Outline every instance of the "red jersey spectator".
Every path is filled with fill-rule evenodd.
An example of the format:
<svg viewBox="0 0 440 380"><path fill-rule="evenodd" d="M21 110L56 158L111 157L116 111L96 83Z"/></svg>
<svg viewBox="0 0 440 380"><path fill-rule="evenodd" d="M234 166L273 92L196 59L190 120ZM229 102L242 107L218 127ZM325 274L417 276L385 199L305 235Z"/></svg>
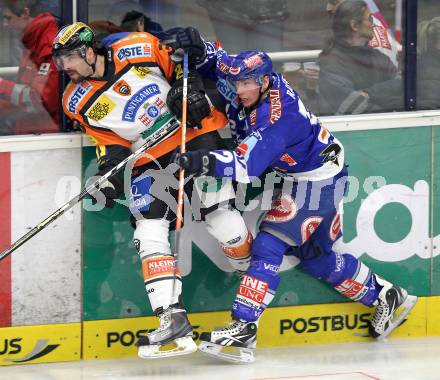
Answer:
<svg viewBox="0 0 440 380"><path fill-rule="evenodd" d="M59 132L59 75L52 60L51 49L52 42L57 33L58 29L55 17L49 13L33 14L32 9L37 3L31 0L1 0L4 6L3 15L4 21L3 26L12 31L21 31L24 48L20 63L16 81L0 78L0 114L15 126L10 133L16 134Z"/></svg>

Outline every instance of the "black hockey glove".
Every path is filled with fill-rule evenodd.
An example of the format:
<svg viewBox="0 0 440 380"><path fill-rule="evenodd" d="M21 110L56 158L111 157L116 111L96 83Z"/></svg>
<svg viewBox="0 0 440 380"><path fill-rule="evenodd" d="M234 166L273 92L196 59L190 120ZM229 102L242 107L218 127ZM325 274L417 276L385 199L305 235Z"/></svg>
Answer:
<svg viewBox="0 0 440 380"><path fill-rule="evenodd" d="M206 57L206 46L198 30L192 27L188 27L184 29L182 28L177 28L173 29L173 33L169 39L162 41L169 46L175 50L182 49L188 52L188 58L189 64L198 64L204 61Z"/></svg>
<svg viewBox="0 0 440 380"><path fill-rule="evenodd" d="M174 162L178 165L184 169L186 174L192 174L196 176L214 176L215 162L216 159L214 155L205 150L197 150L195 151L190 151L183 154L178 153L175 155Z"/></svg>
<svg viewBox="0 0 440 380"><path fill-rule="evenodd" d="M123 174L119 172L111 177L100 186L99 190L100 194L94 193L91 197L93 205L97 203L107 208L113 208L115 204L115 199L118 199L124 192ZM98 171L95 175L95 177L100 177L119 164L120 162L131 154L130 149L117 145L111 145L106 147L107 154L98 159L99 166L98 167Z"/></svg>
<svg viewBox="0 0 440 380"><path fill-rule="evenodd" d="M201 120L211 114L211 106L205 94L203 82L200 76L195 71L189 73L188 78L187 109L187 119L189 127L196 129L201 128ZM173 114L176 115L180 121L182 117L183 84L183 79L179 79L172 86L168 93L166 102L168 107Z"/></svg>
<svg viewBox="0 0 440 380"><path fill-rule="evenodd" d="M103 183L98 191L102 194L101 195L94 193L91 197L93 205L97 203L107 208L113 208L115 204L115 199L118 199L124 191L123 180L116 174ZM105 173L99 172L95 176L97 177Z"/></svg>

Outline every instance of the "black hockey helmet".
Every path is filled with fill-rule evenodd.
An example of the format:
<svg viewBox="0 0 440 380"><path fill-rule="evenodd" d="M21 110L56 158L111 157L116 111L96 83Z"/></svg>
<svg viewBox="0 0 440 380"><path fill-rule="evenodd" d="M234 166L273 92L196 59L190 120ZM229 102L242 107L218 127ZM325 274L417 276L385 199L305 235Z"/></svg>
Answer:
<svg viewBox="0 0 440 380"><path fill-rule="evenodd" d="M96 52L96 45L95 34L89 26L81 22L77 22L63 27L57 34L52 43L52 53L55 64L58 70L63 71L63 61L62 57L76 52L92 69L94 74L96 69L96 62L97 56L95 56L95 61L92 63L87 62L86 55L87 48L90 47Z"/></svg>
<svg viewBox="0 0 440 380"><path fill-rule="evenodd" d="M54 57L62 55L74 51L78 51L81 55L85 57L85 51L87 47L95 48L95 35L92 29L84 23L80 22L77 22L70 25L63 27L57 34L52 43L52 53Z"/></svg>

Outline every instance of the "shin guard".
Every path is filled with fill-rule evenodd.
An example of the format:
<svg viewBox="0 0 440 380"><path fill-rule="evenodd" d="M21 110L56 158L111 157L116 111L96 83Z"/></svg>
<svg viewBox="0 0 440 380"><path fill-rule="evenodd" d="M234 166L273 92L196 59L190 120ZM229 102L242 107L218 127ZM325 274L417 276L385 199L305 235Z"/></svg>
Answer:
<svg viewBox="0 0 440 380"><path fill-rule="evenodd" d="M180 272L178 268L174 272L175 260L171 252L168 239L169 231L169 221L156 219L152 220L145 219L136 222L136 227L133 240L142 261L142 267L145 286L151 305L153 312L159 308L167 309L170 305L178 303L179 297L181 293L182 285Z"/></svg>
<svg viewBox="0 0 440 380"><path fill-rule="evenodd" d="M279 273L279 269L284 253L288 247L287 244L270 234L265 232L260 232L257 237L252 248L252 258L250 266L246 273L242 276L235 300L233 306L233 316L249 322L255 322L270 303L274 297L280 281Z"/></svg>

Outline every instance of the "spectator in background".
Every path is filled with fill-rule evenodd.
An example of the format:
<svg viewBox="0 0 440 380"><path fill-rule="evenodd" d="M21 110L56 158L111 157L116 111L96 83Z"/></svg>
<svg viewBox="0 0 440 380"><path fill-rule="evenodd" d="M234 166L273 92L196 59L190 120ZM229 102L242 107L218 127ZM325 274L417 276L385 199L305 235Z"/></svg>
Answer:
<svg viewBox="0 0 440 380"><path fill-rule="evenodd" d="M57 21L53 15L47 12L36 14L35 9L38 5L37 0L0 0L3 7L3 27L11 31L21 33L24 49L19 66L18 74L15 81L0 78L0 135L55 132L59 132L59 75L53 63L51 54L52 42L58 31Z"/></svg>
<svg viewBox="0 0 440 380"><path fill-rule="evenodd" d="M365 0L365 2L372 14L373 18L373 34L369 44L372 48L376 49L388 56L395 66L398 67L399 57L402 47L398 41L396 40L385 19L382 15L374 0ZM339 4L345 0L326 0L326 11L331 19L334 15Z"/></svg>
<svg viewBox="0 0 440 380"><path fill-rule="evenodd" d="M162 26L158 23L151 20L149 17L145 16L145 12L139 2L131 0L122 0L113 4L109 9L108 20L121 27L123 31L130 32L147 32L161 39L162 38L161 34L163 30Z"/></svg>
<svg viewBox="0 0 440 380"><path fill-rule="evenodd" d="M286 0L250 0L246 1L228 0L197 0L198 4L206 9L211 20L216 34L216 38L220 40L224 48L233 52L244 50L251 50L260 49L270 52L282 50L283 43L284 21L288 18L289 14Z"/></svg>
<svg viewBox="0 0 440 380"><path fill-rule="evenodd" d="M103 47L103 40L106 41L109 36L112 35L118 34L122 32L122 28L114 24L113 22L105 20L97 20L90 23L89 22L89 26L94 30L95 36L96 46L99 48ZM104 45L108 46L105 42ZM127 33L123 33L124 36ZM118 37L117 39L122 38Z"/></svg>
<svg viewBox="0 0 440 380"><path fill-rule="evenodd" d="M373 35L373 17L365 2L361 0L345 0L337 7L332 23L333 36L328 42L318 59L320 69L319 84L319 108L321 114L356 114L366 112L385 112L400 109L403 105L403 84L395 66L388 57L368 44Z"/></svg>
<svg viewBox="0 0 440 380"><path fill-rule="evenodd" d="M108 22L113 25L117 24L120 25L119 30L114 32L103 38L101 42L103 46L108 46L124 37L131 32L147 32L162 40L168 38L168 34L165 32L160 24L153 21L143 13L140 5L133 1L123 0L113 5L110 10ZM126 9L130 9L128 13ZM93 22L91 26L93 29Z"/></svg>
<svg viewBox="0 0 440 380"><path fill-rule="evenodd" d="M135 10L133 10L126 13L123 18L121 22L121 26L122 30L132 32L147 32L156 36L156 37L161 38L160 34L164 31L161 25L153 21L142 13Z"/></svg>
<svg viewBox="0 0 440 380"><path fill-rule="evenodd" d="M418 26L418 49L419 53L417 65L417 107L423 109L436 109L440 108L440 16L428 21L422 21Z"/></svg>

